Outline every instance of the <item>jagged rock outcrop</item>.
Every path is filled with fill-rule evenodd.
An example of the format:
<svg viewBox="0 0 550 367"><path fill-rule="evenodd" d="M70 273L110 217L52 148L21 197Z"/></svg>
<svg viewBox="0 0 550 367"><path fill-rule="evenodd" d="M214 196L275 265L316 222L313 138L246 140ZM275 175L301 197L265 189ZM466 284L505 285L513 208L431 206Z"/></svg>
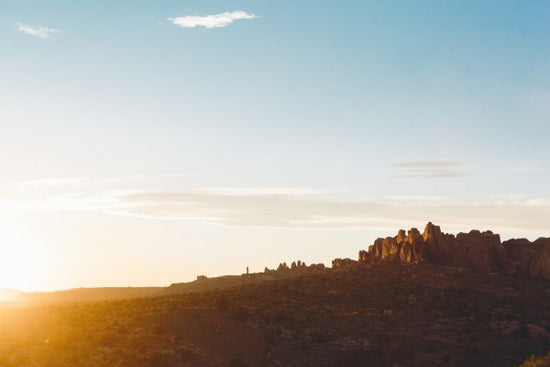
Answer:
<svg viewBox="0 0 550 367"><path fill-rule="evenodd" d="M264 272L265 274L270 273L276 272L281 273L286 273L293 272L291 273L306 272L316 272L325 270L325 265L321 263L319 264L310 264L309 266L304 262L300 260L292 262L290 268L286 262L280 263L276 269L270 269L265 266Z"/></svg>
<svg viewBox="0 0 550 367"><path fill-rule="evenodd" d="M358 262L357 261L347 258L337 258L332 260L332 268L335 269L342 268L354 265Z"/></svg>
<svg viewBox="0 0 550 367"><path fill-rule="evenodd" d="M359 262L383 260L394 260L406 263L425 261L439 264L471 269L476 271L490 273L518 274L535 278L550 279L550 238L540 238L533 242L523 239L512 239L502 243L499 235L489 231L481 232L477 230L473 230L468 233L448 234L442 232L439 226L434 225L430 222L426 226L422 235L415 227L406 232L401 229L395 237L380 238L376 239L373 245L369 246L368 251L359 251Z"/></svg>
<svg viewBox="0 0 550 367"><path fill-rule="evenodd" d="M503 246L506 250L512 266L516 271L517 273L536 278L550 279L550 238L540 238L532 242L531 242L526 239L511 239L503 242Z"/></svg>
<svg viewBox="0 0 550 367"><path fill-rule="evenodd" d="M359 261L367 261L367 257L373 257L381 259L396 258L407 263L419 261L425 259L425 241L417 228L412 228L406 235L404 230L400 230L396 237L378 238L372 246L370 246L368 251L361 251L359 255Z"/></svg>

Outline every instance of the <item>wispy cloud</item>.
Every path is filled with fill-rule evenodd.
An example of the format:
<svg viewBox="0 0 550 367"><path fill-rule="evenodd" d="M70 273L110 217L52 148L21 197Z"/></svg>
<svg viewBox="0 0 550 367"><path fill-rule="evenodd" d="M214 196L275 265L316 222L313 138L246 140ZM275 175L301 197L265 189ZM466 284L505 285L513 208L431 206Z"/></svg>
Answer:
<svg viewBox="0 0 550 367"><path fill-rule="evenodd" d="M257 18L256 15L240 10L228 12L203 16L185 16L167 19L173 24L185 28L205 27L209 29L214 28L226 27L231 24L236 20L249 19Z"/></svg>
<svg viewBox="0 0 550 367"><path fill-rule="evenodd" d="M469 176L462 169L465 163L460 161L445 160L443 161L420 161L400 162L390 165L395 168L400 172L392 176L398 178L456 178Z"/></svg>
<svg viewBox="0 0 550 367"><path fill-rule="evenodd" d="M78 210L108 210L121 204L116 196L126 193L155 189L170 190L181 186L193 179L197 175L185 174L157 174L155 175L139 175L97 178L99 177L47 177L12 183L4 183L0 188L0 212L48 212Z"/></svg>
<svg viewBox="0 0 550 367"><path fill-rule="evenodd" d="M550 234L550 199L546 198L514 197L479 200L432 196L400 196L366 197L358 194L352 199L347 194L345 200L338 194L307 192L292 194L270 194L257 191L249 193L219 192L195 190L174 192L139 192L117 196L121 206L111 208L115 212L146 217L163 218L198 219L227 226L252 227L269 227L319 229L335 228L394 229L406 223L421 225L430 219L450 229L468 229L477 227L481 229L491 229L506 232L534 232L540 234Z"/></svg>
<svg viewBox="0 0 550 367"><path fill-rule="evenodd" d="M95 211L146 218L195 220L230 227L250 227L308 229L364 229L384 231L404 226L422 226L429 220L444 226L446 230L453 231L468 230L472 228L489 229L514 235L520 234L550 235L550 198L517 194L480 198L468 198L430 195L422 196L397 196L387 195L374 197L360 192L335 192L289 187L253 187L180 189L190 184L191 175L145 175L96 179L71 177L36 180L19 183L15 189L6 191L0 197L0 213Z"/></svg>
<svg viewBox="0 0 550 367"><path fill-rule="evenodd" d="M60 30L53 29L40 26L38 27L32 27L32 26L20 23L17 23L16 26L17 30L28 35L35 37L44 39L51 38L56 34L60 32Z"/></svg>

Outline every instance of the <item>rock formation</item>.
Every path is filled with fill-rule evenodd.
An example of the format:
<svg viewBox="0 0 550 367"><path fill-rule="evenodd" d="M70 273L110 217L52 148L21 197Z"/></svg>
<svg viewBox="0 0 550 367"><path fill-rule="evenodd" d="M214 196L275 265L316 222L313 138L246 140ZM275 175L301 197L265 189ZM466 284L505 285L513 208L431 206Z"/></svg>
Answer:
<svg viewBox="0 0 550 367"><path fill-rule="evenodd" d="M316 272L325 270L325 265L321 263L319 264L310 264L309 266L304 262L300 260L292 262L290 268L286 262L280 263L276 269L270 269L265 266L264 272L265 274L274 272L285 273L294 272L292 273L309 272Z"/></svg>
<svg viewBox="0 0 550 367"><path fill-rule="evenodd" d="M348 258L337 258L332 260L332 268L335 269L343 268L347 267L356 263L357 262L353 260Z"/></svg>
<svg viewBox="0 0 550 367"><path fill-rule="evenodd" d="M550 238L540 238L531 243L525 239L511 239L503 242L503 246L506 250L509 259L513 268L517 273L526 275L530 277L539 278L550 279Z"/></svg>
<svg viewBox="0 0 550 367"><path fill-rule="evenodd" d="M406 263L426 261L438 264L470 269L480 272L493 273L517 274L534 278L550 279L550 238L540 238L533 242L523 239L512 239L502 243L499 235L489 231L481 232L477 230L473 230L468 233L459 233L455 236L451 234L442 233L439 226L434 225L430 222L426 226L422 235L415 227L406 232L400 229L396 237L378 238L367 250L359 251L359 262L365 262L383 260L394 260Z"/></svg>

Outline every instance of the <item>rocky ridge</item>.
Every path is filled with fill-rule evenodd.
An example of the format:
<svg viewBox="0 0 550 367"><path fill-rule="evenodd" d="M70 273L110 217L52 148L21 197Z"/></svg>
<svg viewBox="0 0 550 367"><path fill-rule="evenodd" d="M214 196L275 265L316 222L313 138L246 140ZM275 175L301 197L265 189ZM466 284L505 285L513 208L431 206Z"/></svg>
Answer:
<svg viewBox="0 0 550 367"><path fill-rule="evenodd" d="M441 231L440 227L428 222L422 235L418 229L413 228L408 231L400 230L395 237L379 238L368 249L359 252L359 262L374 262L382 260L393 260L405 263L426 262L469 269L480 272L491 273L500 273L510 275L519 275L534 278L540 278L550 280L550 238L540 238L532 242L526 239L512 239L502 242L499 235L489 231L472 230L468 233L448 234Z"/></svg>

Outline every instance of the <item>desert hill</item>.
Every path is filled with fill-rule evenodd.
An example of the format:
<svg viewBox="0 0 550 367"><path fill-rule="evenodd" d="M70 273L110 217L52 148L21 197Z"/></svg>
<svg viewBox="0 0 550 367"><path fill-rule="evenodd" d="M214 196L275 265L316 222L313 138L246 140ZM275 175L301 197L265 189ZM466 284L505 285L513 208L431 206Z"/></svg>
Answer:
<svg viewBox="0 0 550 367"><path fill-rule="evenodd" d="M212 278L200 277L194 282L174 284L167 288L134 290L127 299L96 302L36 304L26 307L0 309L0 366L10 367L31 366L122 366L151 367L250 366L518 366L532 355L543 356L550 350L550 282L544 278L546 239L530 242L522 240L501 243L498 237L490 232L473 231L467 234L446 235L430 222L422 235L417 231L400 231L396 237L376 240L367 252L362 251L358 260L335 259L332 269L299 261L257 274ZM548 357L526 361L526 366L541 366Z"/></svg>
<svg viewBox="0 0 550 367"><path fill-rule="evenodd" d="M384 261L373 264L358 262L350 266L294 276L250 283L228 289L172 294L163 296L65 305L48 305L0 310L2 337L0 345L0 366L149 366L154 367L199 366L516 366L533 354L542 355L550 349L550 286L545 280L482 273L425 262L410 264L393 261Z"/></svg>
<svg viewBox="0 0 550 367"><path fill-rule="evenodd" d="M48 292L20 292L12 299L12 303L31 304L45 304L68 303L107 301L121 299L125 299L141 297L147 297L157 295L164 287L98 287L96 288L77 288L65 290Z"/></svg>
<svg viewBox="0 0 550 367"><path fill-rule="evenodd" d="M310 274L322 272L326 270L324 264L312 264L308 266L303 262L299 260L294 262L289 266L285 263L280 263L277 269L269 269L266 267L263 273L258 273L242 274L241 276L231 275L209 278L205 276L197 276L196 280L191 282L175 283L164 289L159 295L165 295L182 293L197 292L216 290L222 290L262 282L286 279L301 276L306 274Z"/></svg>
<svg viewBox="0 0 550 367"><path fill-rule="evenodd" d="M472 270L484 273L495 273L535 278L550 279L550 238L540 238L533 242L523 239L512 239L502 242L499 235L489 231L481 232L475 229L468 233L448 234L441 231L440 227L429 222L422 233L414 227L408 231L399 230L395 237L379 238L366 250L359 251L358 260L336 258L332 263L333 269L356 265L358 263L375 263L389 260L407 263L425 262ZM267 269L262 273L256 273L215 277L198 276L196 281L175 283L167 287L115 287L81 288L50 292L22 292L14 290L0 291L0 302L5 305L74 303L104 301L144 297L151 297L182 293L222 290L260 282L278 280L326 271L324 264L312 264L308 266L300 260L289 265L281 263L277 269Z"/></svg>
<svg viewBox="0 0 550 367"><path fill-rule="evenodd" d="M198 276L196 280L191 282L175 283L164 289L160 294L164 295L173 294L194 292L198 292L227 289L263 281L269 281L285 277L285 274L251 273L253 274L244 274L240 276L236 275L231 275L209 278L202 276ZM291 276L295 274L287 274Z"/></svg>

